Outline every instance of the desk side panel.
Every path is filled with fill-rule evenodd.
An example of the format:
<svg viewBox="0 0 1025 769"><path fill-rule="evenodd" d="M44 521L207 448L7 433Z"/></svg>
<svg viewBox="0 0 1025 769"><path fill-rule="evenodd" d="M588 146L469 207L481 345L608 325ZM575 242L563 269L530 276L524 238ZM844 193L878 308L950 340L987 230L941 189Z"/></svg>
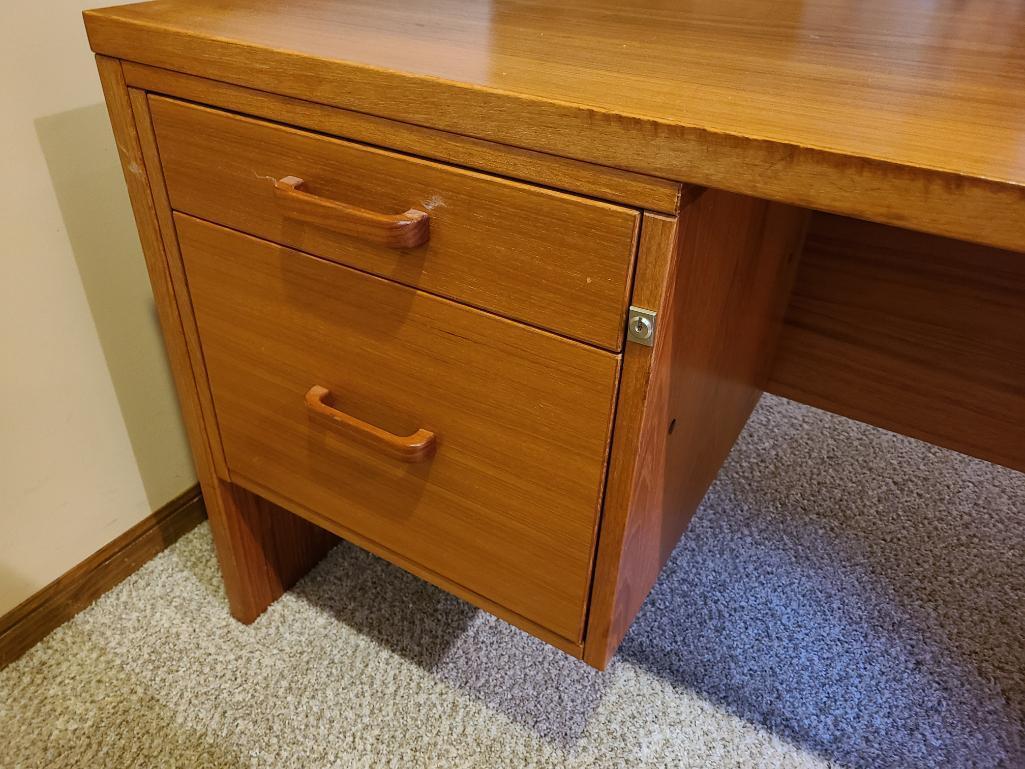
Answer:
<svg viewBox="0 0 1025 769"><path fill-rule="evenodd" d="M633 304L659 309L658 329L653 349L627 344L586 641L585 661L602 669L612 657L758 401L769 370L807 220L807 211L736 194L709 190L682 212L675 233L649 215L644 220ZM658 258L661 248L670 254L668 265Z"/></svg>
<svg viewBox="0 0 1025 769"><path fill-rule="evenodd" d="M158 222L163 214L162 175L151 154L148 163L143 150L148 115L135 112L145 101L130 96L120 60L98 55L97 66L138 229L158 315L215 543L232 614L242 622L251 622L274 600L322 557L335 541L332 535L283 510L262 501L218 477L211 441L211 428L203 412L199 391L205 384L193 367L180 307L189 299L176 295L167 252L177 247L166 240Z"/></svg>

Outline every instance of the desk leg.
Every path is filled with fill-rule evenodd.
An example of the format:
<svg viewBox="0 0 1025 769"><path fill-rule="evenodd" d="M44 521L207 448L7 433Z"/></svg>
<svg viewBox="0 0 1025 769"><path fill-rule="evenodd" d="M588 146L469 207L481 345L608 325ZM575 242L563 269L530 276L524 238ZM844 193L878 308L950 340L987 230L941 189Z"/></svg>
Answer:
<svg viewBox="0 0 1025 769"><path fill-rule="evenodd" d="M210 505L211 496L204 487L210 523L232 615L244 623L251 623L274 601L306 574L339 540L335 535L238 486L215 479L216 504Z"/></svg>
<svg viewBox="0 0 1025 769"><path fill-rule="evenodd" d="M807 221L807 211L711 189L683 210L677 221L654 215L645 216L632 304L658 309L658 329L654 348L627 344L585 643L585 661L602 669L611 658L759 399L769 371Z"/></svg>

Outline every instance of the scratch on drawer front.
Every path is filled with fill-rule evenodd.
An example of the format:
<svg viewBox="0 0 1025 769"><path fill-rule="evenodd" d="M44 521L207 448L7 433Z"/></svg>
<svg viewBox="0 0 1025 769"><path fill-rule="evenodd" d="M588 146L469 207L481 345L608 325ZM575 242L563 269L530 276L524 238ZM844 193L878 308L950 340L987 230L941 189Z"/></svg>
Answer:
<svg viewBox="0 0 1025 769"><path fill-rule="evenodd" d="M443 207L447 206L439 194L432 195L426 200L422 202L422 206L428 211L432 210L435 208Z"/></svg>

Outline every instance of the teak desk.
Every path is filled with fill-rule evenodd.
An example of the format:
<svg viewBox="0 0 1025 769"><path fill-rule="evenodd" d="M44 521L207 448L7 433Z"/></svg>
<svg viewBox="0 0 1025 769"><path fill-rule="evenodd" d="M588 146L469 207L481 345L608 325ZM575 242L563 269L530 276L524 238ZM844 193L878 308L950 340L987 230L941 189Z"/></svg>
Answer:
<svg viewBox="0 0 1025 769"><path fill-rule="evenodd" d="M339 534L599 668L608 662L761 394L766 390L1025 471L1025 3L996 1L779 0L768 13L758 0L568 0L158 0L85 13L131 197L234 616L249 623L317 561Z"/></svg>

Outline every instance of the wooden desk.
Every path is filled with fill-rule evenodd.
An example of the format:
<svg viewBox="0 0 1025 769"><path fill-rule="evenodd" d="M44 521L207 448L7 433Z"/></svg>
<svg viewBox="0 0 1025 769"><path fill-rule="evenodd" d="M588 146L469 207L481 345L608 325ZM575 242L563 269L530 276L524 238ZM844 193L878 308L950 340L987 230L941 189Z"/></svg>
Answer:
<svg viewBox="0 0 1025 769"><path fill-rule="evenodd" d="M85 13L121 155L234 616L251 622L342 535L601 668L611 656L764 389L1025 471L1025 5L1012 1L786 0L771 7L751 0L518 2L450 0L157 0Z"/></svg>

